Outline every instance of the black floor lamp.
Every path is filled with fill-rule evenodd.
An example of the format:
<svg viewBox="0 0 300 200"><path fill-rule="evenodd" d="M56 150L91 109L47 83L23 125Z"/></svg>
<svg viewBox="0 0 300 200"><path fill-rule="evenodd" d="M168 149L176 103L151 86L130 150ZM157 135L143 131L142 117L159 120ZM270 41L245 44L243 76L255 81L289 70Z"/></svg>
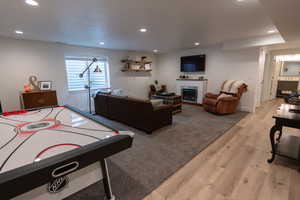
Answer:
<svg viewBox="0 0 300 200"><path fill-rule="evenodd" d="M84 75L87 71L88 75L88 85L85 86L86 89L88 89L89 103L89 110L90 114L92 114L91 101L91 80L89 79L91 79L90 75L91 77L90 68L91 66L98 61L97 58L93 58L92 61L80 75L79 73L79 77L82 78L83 78ZM94 71L95 72L102 72L98 65L97 65Z"/></svg>

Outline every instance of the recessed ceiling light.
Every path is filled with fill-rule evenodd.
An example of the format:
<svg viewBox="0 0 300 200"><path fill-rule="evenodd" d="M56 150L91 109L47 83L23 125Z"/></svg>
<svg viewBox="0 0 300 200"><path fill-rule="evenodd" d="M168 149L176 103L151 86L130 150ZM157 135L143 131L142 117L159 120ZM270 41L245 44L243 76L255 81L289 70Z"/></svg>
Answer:
<svg viewBox="0 0 300 200"><path fill-rule="evenodd" d="M39 3L37 1L33 0L25 0L25 1L28 5L35 6L39 6Z"/></svg>
<svg viewBox="0 0 300 200"><path fill-rule="evenodd" d="M102 45L106 44L103 42L98 43L101 45Z"/></svg>
<svg viewBox="0 0 300 200"><path fill-rule="evenodd" d="M244 0L237 0L237 2L244 2Z"/></svg>
<svg viewBox="0 0 300 200"><path fill-rule="evenodd" d="M160 50L154 49L153 52L156 53Z"/></svg>
<svg viewBox="0 0 300 200"><path fill-rule="evenodd" d="M201 44L199 42L195 42L194 44L195 46L199 46Z"/></svg>
<svg viewBox="0 0 300 200"><path fill-rule="evenodd" d="M269 30L268 33L271 34L276 32L276 30Z"/></svg>
<svg viewBox="0 0 300 200"><path fill-rule="evenodd" d="M147 29L146 28L142 28L141 27L140 32L147 32Z"/></svg>
<svg viewBox="0 0 300 200"><path fill-rule="evenodd" d="M16 30L15 33L21 35L23 34L23 31L19 30Z"/></svg>

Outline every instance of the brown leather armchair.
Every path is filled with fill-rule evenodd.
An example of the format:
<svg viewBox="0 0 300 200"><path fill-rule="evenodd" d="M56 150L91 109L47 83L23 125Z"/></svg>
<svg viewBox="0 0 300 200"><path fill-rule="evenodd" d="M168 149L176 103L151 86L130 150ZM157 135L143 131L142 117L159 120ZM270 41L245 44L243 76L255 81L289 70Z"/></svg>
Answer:
<svg viewBox="0 0 300 200"><path fill-rule="evenodd" d="M222 92L222 91L218 94L207 93L204 98L203 101L203 106L206 111L211 112L217 114L230 114L235 113L243 93L247 91L247 86L246 84L242 84L238 89L236 94L232 93ZM221 94L226 94L224 95Z"/></svg>

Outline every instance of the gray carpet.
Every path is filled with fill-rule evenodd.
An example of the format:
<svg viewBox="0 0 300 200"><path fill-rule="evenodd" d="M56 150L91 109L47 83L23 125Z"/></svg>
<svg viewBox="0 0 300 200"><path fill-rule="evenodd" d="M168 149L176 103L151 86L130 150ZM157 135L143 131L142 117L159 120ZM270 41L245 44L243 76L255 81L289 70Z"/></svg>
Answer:
<svg viewBox="0 0 300 200"><path fill-rule="evenodd" d="M113 191L119 200L140 200L150 193L161 184L165 180L173 174L216 139L223 134L245 116L248 113L242 112L232 115L220 116L211 114L204 111L202 107L190 105L184 105L183 112L174 116L172 126L166 127L154 132L151 136L142 132L124 125L117 123L121 130L128 129L136 133L133 147L130 149L114 156L110 158L108 163L111 177ZM103 198L104 194L102 183L101 181L67 198L67 200L77 200L81 199L88 200L98 200Z"/></svg>

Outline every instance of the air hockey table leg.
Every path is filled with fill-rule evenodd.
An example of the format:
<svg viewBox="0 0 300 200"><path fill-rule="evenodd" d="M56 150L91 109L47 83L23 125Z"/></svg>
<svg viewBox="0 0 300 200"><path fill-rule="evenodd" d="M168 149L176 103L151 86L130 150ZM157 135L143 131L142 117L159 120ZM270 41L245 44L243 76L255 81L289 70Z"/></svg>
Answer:
<svg viewBox="0 0 300 200"><path fill-rule="evenodd" d="M107 163L105 159L104 159L100 161L101 165L102 172L103 178L104 189L106 194L106 199L109 200L116 200L115 196L112 193L111 184L108 170Z"/></svg>

